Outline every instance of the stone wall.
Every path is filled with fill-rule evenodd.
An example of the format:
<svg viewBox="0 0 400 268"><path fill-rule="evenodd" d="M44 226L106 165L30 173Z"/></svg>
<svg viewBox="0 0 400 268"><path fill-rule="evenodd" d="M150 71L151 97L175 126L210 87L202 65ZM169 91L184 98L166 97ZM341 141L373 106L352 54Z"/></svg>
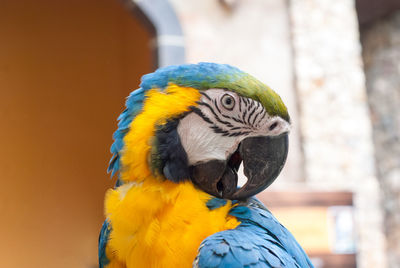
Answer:
<svg viewBox="0 0 400 268"><path fill-rule="evenodd" d="M357 238L357 262L359 267L385 267L384 240L380 202L380 192L375 173L370 122L366 96L356 13L353 0L290 0L290 8L294 53L294 62L300 112L300 123L304 152L307 183L311 188L331 190L349 190L354 192L354 199Z"/></svg>
<svg viewBox="0 0 400 268"><path fill-rule="evenodd" d="M383 194L383 205L385 218L384 224L387 240L387 256L389 267L400 267L400 11L399 11L363 29L362 33L363 55L365 66L366 78L366 82L373 125L373 135L375 146L375 157L377 165L378 177Z"/></svg>

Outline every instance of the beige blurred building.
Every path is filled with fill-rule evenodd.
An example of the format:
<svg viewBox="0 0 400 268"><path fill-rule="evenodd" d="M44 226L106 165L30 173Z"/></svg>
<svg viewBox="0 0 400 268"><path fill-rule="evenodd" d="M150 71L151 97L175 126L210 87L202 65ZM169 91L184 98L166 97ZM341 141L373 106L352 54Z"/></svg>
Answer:
<svg viewBox="0 0 400 268"><path fill-rule="evenodd" d="M4 129L0 133L2 178L3 186L0 190L1 234L4 242L0 247L3 267L97 267L97 238L103 217L103 193L113 184L106 172L112 133L116 126L116 118L123 108L124 98L139 85L140 76L160 66L207 61L232 64L252 74L276 90L287 103L293 121L288 162L282 174L272 187L259 196L281 221L292 231L309 254L317 267L400 267L400 74L400 19L399 2L395 0L227 0L124 0L18 1L4 0L0 9L0 85L0 122Z"/></svg>

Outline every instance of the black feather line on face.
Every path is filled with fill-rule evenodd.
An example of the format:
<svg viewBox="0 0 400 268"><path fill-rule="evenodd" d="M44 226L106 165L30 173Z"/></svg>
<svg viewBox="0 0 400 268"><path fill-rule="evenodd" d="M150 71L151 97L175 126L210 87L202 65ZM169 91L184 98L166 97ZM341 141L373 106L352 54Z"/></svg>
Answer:
<svg viewBox="0 0 400 268"><path fill-rule="evenodd" d="M156 130L155 139L151 156L151 165L154 172L162 175L167 179L176 183L190 179L190 174L187 155L181 143L179 135L177 131L177 127L179 123L179 119L174 119L161 126Z"/></svg>
<svg viewBox="0 0 400 268"><path fill-rule="evenodd" d="M214 116L214 117L218 122L227 126L228 127L234 127L231 123L223 120L219 117L211 106L207 103L202 102L198 102L198 104L206 107L211 111Z"/></svg>
<svg viewBox="0 0 400 268"><path fill-rule="evenodd" d="M243 131L241 132L235 132L231 133L227 136L232 137L247 135L251 133L250 131Z"/></svg>
<svg viewBox="0 0 400 268"><path fill-rule="evenodd" d="M246 121L247 121L248 125L251 125L251 121L250 123L251 118L254 114L257 108L258 107L254 107L250 112Z"/></svg>
<svg viewBox="0 0 400 268"><path fill-rule="evenodd" d="M257 119L261 113L262 112L257 112L254 117L251 124L252 125L254 126Z"/></svg>
<svg viewBox="0 0 400 268"><path fill-rule="evenodd" d="M237 118L233 117L223 116L234 121L241 124L243 124L245 123L241 120Z"/></svg>
<svg viewBox="0 0 400 268"><path fill-rule="evenodd" d="M244 110L243 115L242 113L242 118L241 118L245 123L246 118L247 110Z"/></svg>
<svg viewBox="0 0 400 268"><path fill-rule="evenodd" d="M212 100L210 96L204 92L202 91L200 91L200 94L204 96L209 100L211 101Z"/></svg>
<svg viewBox="0 0 400 268"><path fill-rule="evenodd" d="M266 117L267 113L264 109L263 111L263 115L262 116L258 121L256 127L259 127L264 118Z"/></svg>
<svg viewBox="0 0 400 268"><path fill-rule="evenodd" d="M227 136L229 135L229 131L224 130L219 127L212 122L199 108L195 107L192 106L191 109L193 112L200 116L203 120L209 124L210 124L210 127L213 131L215 133L223 134L223 136ZM231 124L230 125L233 127Z"/></svg>
<svg viewBox="0 0 400 268"><path fill-rule="evenodd" d="M242 98L242 100L243 100L246 107L249 105L249 100L246 98Z"/></svg>
<svg viewBox="0 0 400 268"><path fill-rule="evenodd" d="M198 115L206 122L212 125L215 124L205 115L204 114L199 108L193 106L191 107L190 107L192 111Z"/></svg>
<svg viewBox="0 0 400 268"><path fill-rule="evenodd" d="M223 115L221 111L218 106L217 100L215 98L214 101L214 105L216 108L219 114Z"/></svg>

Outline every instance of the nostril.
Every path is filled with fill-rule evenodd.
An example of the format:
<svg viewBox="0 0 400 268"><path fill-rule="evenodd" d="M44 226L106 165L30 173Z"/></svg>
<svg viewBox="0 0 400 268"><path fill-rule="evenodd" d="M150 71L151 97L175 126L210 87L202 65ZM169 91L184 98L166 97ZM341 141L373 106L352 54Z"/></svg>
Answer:
<svg viewBox="0 0 400 268"><path fill-rule="evenodd" d="M276 122L272 124L271 124L269 128L270 132L271 131L277 127L278 125L278 123Z"/></svg>

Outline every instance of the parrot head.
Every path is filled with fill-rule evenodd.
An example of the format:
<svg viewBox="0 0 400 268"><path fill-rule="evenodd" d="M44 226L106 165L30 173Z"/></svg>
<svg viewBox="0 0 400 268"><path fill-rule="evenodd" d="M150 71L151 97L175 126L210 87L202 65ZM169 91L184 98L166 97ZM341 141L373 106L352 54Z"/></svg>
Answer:
<svg viewBox="0 0 400 268"><path fill-rule="evenodd" d="M110 163L109 169L114 173L120 171L124 182L141 175L133 172L137 167L139 144L143 143L142 157L154 177L176 183L190 181L198 188L207 193L219 198L235 200L241 200L254 195L265 189L276 179L284 165L288 151L288 134L290 127L290 120L287 109L279 96L271 89L250 75L230 65L210 63L201 63L161 68L153 73L143 76L140 89L134 91L127 100L127 108L120 116L119 128L114 134L114 143L110 150L115 154ZM242 187L238 187L238 169L242 162L247 181ZM142 125L151 125L152 129L146 135ZM175 109L174 113L164 112L171 109Z"/></svg>

